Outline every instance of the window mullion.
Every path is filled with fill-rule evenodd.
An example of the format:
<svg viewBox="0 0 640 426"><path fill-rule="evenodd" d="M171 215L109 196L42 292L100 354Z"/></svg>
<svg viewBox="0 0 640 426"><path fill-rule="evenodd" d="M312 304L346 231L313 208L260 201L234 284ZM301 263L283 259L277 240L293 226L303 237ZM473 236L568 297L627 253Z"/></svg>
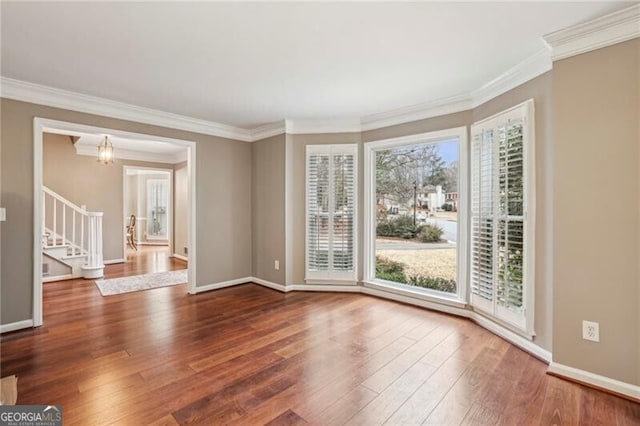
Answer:
<svg viewBox="0 0 640 426"><path fill-rule="evenodd" d="M500 141L499 126L494 126L493 131L494 137L491 144L493 189L492 210L492 220L493 224L492 235L492 265L493 270L492 277L492 291L493 295L492 302L492 312L495 316L497 312L497 307L499 279L499 238L500 216L499 210L500 192L500 185L499 181L500 177L499 149Z"/></svg>
<svg viewBox="0 0 640 426"><path fill-rule="evenodd" d="M335 272L333 267L334 247L333 243L334 239L334 217L335 195L334 162L334 154L332 153L327 157L329 158L328 167L328 240L328 275L331 277Z"/></svg>

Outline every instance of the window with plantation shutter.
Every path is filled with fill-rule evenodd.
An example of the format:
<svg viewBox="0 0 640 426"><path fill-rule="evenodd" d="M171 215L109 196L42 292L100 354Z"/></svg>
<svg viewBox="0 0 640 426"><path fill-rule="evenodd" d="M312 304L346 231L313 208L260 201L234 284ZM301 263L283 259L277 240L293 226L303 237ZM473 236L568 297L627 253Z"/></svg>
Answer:
<svg viewBox="0 0 640 426"><path fill-rule="evenodd" d="M356 277L356 244L356 208L357 166L356 161L357 145L308 145L306 158L306 281L321 280L355 281Z"/></svg>
<svg viewBox="0 0 640 426"><path fill-rule="evenodd" d="M534 206L533 106L532 100L473 125L471 129L471 239L470 244L471 266L470 274L471 302L474 307L529 334L533 335L533 221L528 213Z"/></svg>

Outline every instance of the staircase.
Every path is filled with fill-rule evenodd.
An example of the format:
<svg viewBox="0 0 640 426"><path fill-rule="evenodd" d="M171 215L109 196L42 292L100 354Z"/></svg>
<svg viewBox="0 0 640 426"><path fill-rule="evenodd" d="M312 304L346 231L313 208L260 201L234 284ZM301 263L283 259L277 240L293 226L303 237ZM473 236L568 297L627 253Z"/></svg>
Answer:
<svg viewBox="0 0 640 426"><path fill-rule="evenodd" d="M104 273L102 231L102 212L90 212L76 205L43 185L42 190L42 204L43 208L42 223L43 282L47 282L82 277L86 279L93 279L102 277Z"/></svg>

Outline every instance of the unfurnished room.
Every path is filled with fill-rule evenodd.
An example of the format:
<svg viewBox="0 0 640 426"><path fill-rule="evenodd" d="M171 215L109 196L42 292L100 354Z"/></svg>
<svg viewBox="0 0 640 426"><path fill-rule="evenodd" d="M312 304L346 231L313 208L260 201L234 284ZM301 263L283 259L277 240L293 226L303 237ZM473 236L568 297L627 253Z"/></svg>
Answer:
<svg viewBox="0 0 640 426"><path fill-rule="evenodd" d="M0 10L0 425L423 425L640 425L640 2L634 1L510 2L56 2L1 1Z"/></svg>

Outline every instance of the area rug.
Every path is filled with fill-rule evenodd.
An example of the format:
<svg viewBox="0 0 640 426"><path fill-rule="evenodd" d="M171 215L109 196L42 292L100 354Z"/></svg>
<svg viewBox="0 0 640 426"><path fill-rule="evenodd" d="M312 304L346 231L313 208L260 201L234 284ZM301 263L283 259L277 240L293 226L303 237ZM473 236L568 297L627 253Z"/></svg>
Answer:
<svg viewBox="0 0 640 426"><path fill-rule="evenodd" d="M147 274L120 278L96 280L95 282L102 296L106 296L151 289L161 287L169 286L186 283L188 279L188 271L184 269L172 271Z"/></svg>

